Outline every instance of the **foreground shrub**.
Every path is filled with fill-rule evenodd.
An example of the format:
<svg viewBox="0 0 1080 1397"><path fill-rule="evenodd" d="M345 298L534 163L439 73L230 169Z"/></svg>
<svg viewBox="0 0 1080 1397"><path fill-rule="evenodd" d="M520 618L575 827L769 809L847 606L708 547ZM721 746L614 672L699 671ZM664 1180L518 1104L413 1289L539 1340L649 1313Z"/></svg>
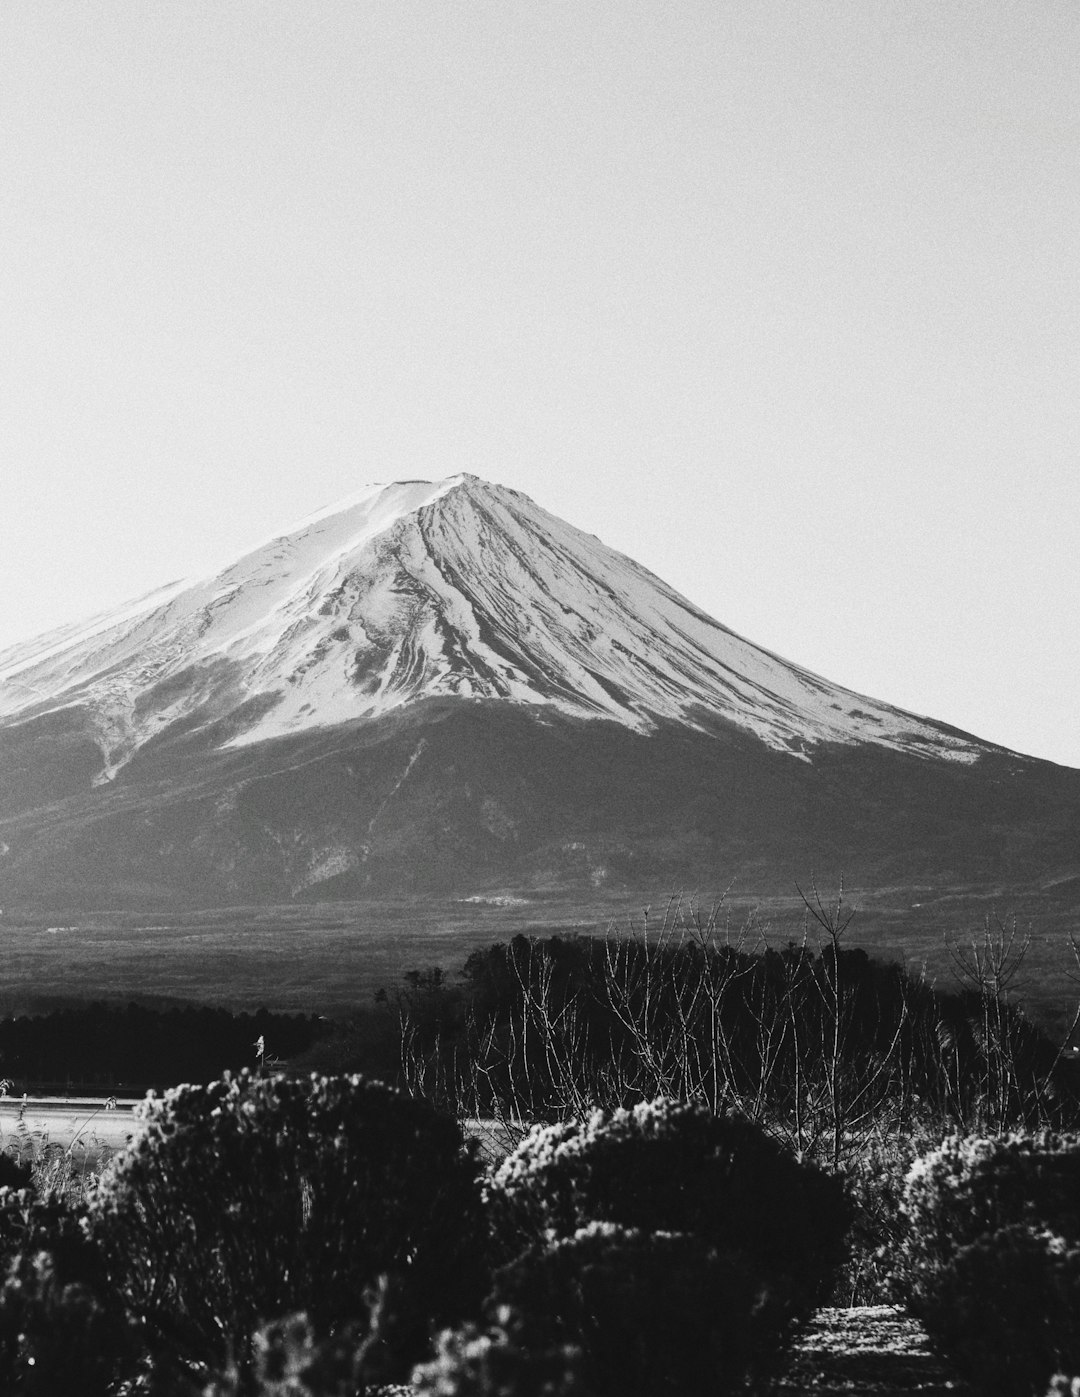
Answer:
<svg viewBox="0 0 1080 1397"><path fill-rule="evenodd" d="M935 1145L943 1132L924 1127L919 1131L867 1142L861 1151L848 1159L842 1171L851 1209L851 1220L845 1246L844 1261L836 1277L829 1303L840 1307L891 1303L895 1298L894 1274L907 1231L903 1207L906 1176L918 1156Z"/></svg>
<svg viewBox="0 0 1080 1397"><path fill-rule="evenodd" d="M254 1335L264 1321L303 1310L319 1336L364 1317L364 1293L387 1276L387 1316L380 1338L380 1359L389 1375L403 1373L423 1354L431 1330L472 1312L484 1287L476 1243L482 1224L474 1152L463 1144L457 1124L382 1084L359 1078L261 1079L245 1073L204 1087L183 1086L149 1103L147 1131L112 1163L90 1205L90 1233L103 1249L113 1282L127 1297L157 1352L203 1374L234 1359L242 1374L252 1371Z"/></svg>
<svg viewBox="0 0 1080 1397"><path fill-rule="evenodd" d="M535 1128L492 1174L486 1191L496 1234L506 1259L550 1233L569 1238L596 1220L646 1232L661 1231L692 1235L722 1252L752 1253L769 1276L786 1282L802 1307L816 1304L841 1258L848 1213L841 1181L799 1161L754 1124L739 1116L714 1116L705 1105L661 1098L627 1109L594 1112L586 1119Z"/></svg>
<svg viewBox="0 0 1080 1397"><path fill-rule="evenodd" d="M597 1221L572 1236L536 1245L496 1274L495 1297L522 1314L522 1334L530 1348L550 1350L560 1343L581 1347L581 1373L587 1390L602 1397L655 1397L659 1394L711 1397L742 1390L751 1377L764 1376L782 1354L794 1313L790 1292L772 1291L762 1268L747 1253L721 1253L695 1236L629 1229Z"/></svg>
<svg viewBox="0 0 1080 1397"><path fill-rule="evenodd" d="M558 1341L545 1343L537 1334L535 1322L530 1329L509 1306L499 1306L490 1325L483 1327L470 1323L456 1330L445 1330L437 1337L435 1358L415 1369L411 1389L419 1397L590 1397L580 1379L581 1352L573 1346Z"/></svg>
<svg viewBox="0 0 1080 1397"><path fill-rule="evenodd" d="M64 1280L87 1281L96 1284L104 1279L98 1251L88 1240L83 1223L86 1213L86 1200L74 1201L62 1195L42 1197L31 1188L2 1187L0 1191L0 1267L4 1272L16 1257L47 1250L56 1259Z"/></svg>
<svg viewBox="0 0 1080 1397"><path fill-rule="evenodd" d="M111 1283L99 1251L88 1238L85 1227L86 1201L67 1193L40 1195L31 1188L15 1189L0 1186L0 1392L16 1394L82 1393L86 1397L112 1390L108 1385L133 1372L139 1350L123 1299Z"/></svg>
<svg viewBox="0 0 1080 1397"><path fill-rule="evenodd" d="M1080 1137L1042 1133L989 1139L952 1137L913 1165L906 1183L903 1207L909 1231L898 1258L898 1285L910 1308L922 1319L932 1338L986 1394L1042 1394L1053 1374L1080 1368Z"/></svg>
<svg viewBox="0 0 1080 1397"><path fill-rule="evenodd" d="M978 1238L987 1231L1015 1223L1027 1223L1080 1239L1080 1136L1043 1131L1034 1134L1014 1133L998 1137L952 1136L914 1163L905 1186L904 1210L913 1236L911 1245L930 1260Z"/></svg>
<svg viewBox="0 0 1080 1397"><path fill-rule="evenodd" d="M437 1334L434 1358L414 1369L410 1387L383 1385L377 1354L385 1312L385 1290L368 1297L370 1312L369 1320L346 1325L329 1337L319 1335L304 1312L266 1325L254 1335L252 1369L244 1375L236 1364L190 1397L356 1397L360 1394L414 1393L434 1397L590 1397L580 1385L577 1372L579 1354L569 1346L546 1348L525 1342L519 1318L503 1307L484 1328L470 1322Z"/></svg>
<svg viewBox="0 0 1080 1397"><path fill-rule="evenodd" d="M6 1151L0 1153L0 1187L18 1189L25 1189L31 1186L33 1179L33 1169L31 1164L25 1162Z"/></svg>
<svg viewBox="0 0 1080 1397"><path fill-rule="evenodd" d="M106 1397L117 1390L116 1384L134 1370L138 1352L134 1337L119 1305L103 1297L85 1282L62 1280L55 1257L46 1251L17 1254L10 1262L0 1288L0 1390L11 1397L57 1397L61 1394L77 1394L81 1397Z"/></svg>
<svg viewBox="0 0 1080 1397"><path fill-rule="evenodd" d="M496 1275L494 1299L518 1310L537 1341L579 1344L584 1353L586 1382L593 1392L717 1392L734 1390L750 1372L764 1370L825 1295L842 1253L847 1211L842 1182L796 1160L743 1117L715 1117L705 1106L662 1099L629 1109L594 1113L585 1120L535 1128L490 1177L487 1193L497 1251L504 1264Z"/></svg>
<svg viewBox="0 0 1080 1397"><path fill-rule="evenodd" d="M331 1336L320 1338L304 1312L265 1325L254 1334L252 1371L245 1373L235 1363L201 1392L198 1397L353 1397L366 1391L377 1375L378 1365L370 1360L379 1340L381 1296L374 1301L372 1319L366 1324L360 1321L345 1325Z"/></svg>

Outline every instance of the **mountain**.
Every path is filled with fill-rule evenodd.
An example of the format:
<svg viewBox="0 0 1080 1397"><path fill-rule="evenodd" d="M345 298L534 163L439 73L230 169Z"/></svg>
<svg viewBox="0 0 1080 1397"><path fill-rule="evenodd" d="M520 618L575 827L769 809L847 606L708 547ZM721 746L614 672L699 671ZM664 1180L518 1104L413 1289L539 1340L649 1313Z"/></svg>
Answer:
<svg viewBox="0 0 1080 1397"><path fill-rule="evenodd" d="M873 878L1039 881L1079 874L1080 774L1032 760L828 682L734 634L639 565L511 491L462 474L442 481L373 485L268 542L209 578L171 584L125 607L0 652L0 901L62 906L189 906L361 896L376 892L615 887L646 891L715 881L720 868L777 884L824 862Z"/></svg>
<svg viewBox="0 0 1080 1397"><path fill-rule="evenodd" d="M649 733L664 719L708 732L718 718L756 735L770 747L806 755L821 742L865 743L973 762L988 745L841 688L742 640L635 563L542 510L524 496L465 475L445 480L375 486L296 527L203 582L173 585L86 625L65 628L0 655L0 721L77 707L84 712L103 755L96 782L111 781L147 743L181 723L216 730L231 748L374 718L430 698L488 699L585 718L606 719Z"/></svg>

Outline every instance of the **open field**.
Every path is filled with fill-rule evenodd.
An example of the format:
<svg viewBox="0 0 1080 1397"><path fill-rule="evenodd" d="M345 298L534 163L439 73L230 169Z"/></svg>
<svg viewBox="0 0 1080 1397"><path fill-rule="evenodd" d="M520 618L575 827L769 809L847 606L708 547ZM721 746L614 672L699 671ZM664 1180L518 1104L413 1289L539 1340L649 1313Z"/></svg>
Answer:
<svg viewBox="0 0 1080 1397"><path fill-rule="evenodd" d="M118 913L18 916L9 912L0 923L5 968L0 987L0 1012L42 1011L62 1001L139 998L202 1002L232 1008L338 1014L370 1001L374 990L395 984L408 969L437 965L455 971L472 949L518 935L587 935L642 927L642 899L606 893L576 899L509 892L468 900L406 899L344 903L232 908L177 915ZM1080 989L1067 938L1080 928L1072 887L1015 892L1005 889L850 889L845 901L858 909L845 943L925 971L942 985L951 984L949 941L969 942L987 916L1012 919L1033 943L1015 990L1030 1012L1052 1031L1062 1031ZM726 902L724 921L732 940L746 933L748 949L764 934L775 947L802 938L804 917L798 895L755 897L733 893ZM667 898L662 894L652 903L650 926L662 924ZM702 894L697 905L708 911L714 897Z"/></svg>

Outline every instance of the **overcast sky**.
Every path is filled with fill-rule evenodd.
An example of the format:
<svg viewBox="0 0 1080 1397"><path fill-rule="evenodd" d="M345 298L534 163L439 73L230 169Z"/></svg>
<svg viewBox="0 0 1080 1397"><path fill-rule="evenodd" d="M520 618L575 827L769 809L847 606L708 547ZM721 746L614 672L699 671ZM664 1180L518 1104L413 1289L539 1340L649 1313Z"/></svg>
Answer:
<svg viewBox="0 0 1080 1397"><path fill-rule="evenodd" d="M1080 767L1080 7L1075 0L653 0L208 0L3 0L0 20L0 646L214 565L368 481L472 472L514 488L645 564L726 625L833 680L1026 752Z"/></svg>

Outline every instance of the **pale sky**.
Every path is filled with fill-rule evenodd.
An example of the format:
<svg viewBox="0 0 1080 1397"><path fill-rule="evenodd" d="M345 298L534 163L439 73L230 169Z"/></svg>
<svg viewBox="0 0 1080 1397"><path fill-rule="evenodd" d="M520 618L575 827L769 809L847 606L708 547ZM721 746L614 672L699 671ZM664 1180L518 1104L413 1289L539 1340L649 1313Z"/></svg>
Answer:
<svg viewBox="0 0 1080 1397"><path fill-rule="evenodd" d="M652 0L3 0L0 28L0 646L213 566L369 481L472 472L514 488L643 563L740 634L847 686L1032 754L1080 767L1080 11L1078 0Z"/></svg>

